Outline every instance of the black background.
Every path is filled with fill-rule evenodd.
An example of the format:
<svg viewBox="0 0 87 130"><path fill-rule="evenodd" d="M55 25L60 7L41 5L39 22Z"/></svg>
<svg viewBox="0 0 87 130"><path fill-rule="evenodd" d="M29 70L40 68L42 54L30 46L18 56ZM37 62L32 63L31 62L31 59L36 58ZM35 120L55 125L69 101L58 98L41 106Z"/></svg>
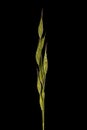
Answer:
<svg viewBox="0 0 87 130"><path fill-rule="evenodd" d="M35 55L37 47L38 41L38 27L40 19L41 13L42 5L44 5L44 21L46 21L46 24L44 24L44 31L48 32L47 31L47 9L44 2L38 1L32 1L32 3L20 3L16 2L12 3L2 3L1 16L1 48L0 46L1 52L1 82L1 89L0 93L1 97L1 117L3 128L14 129L14 128L23 129L29 129L36 130L36 129L40 130L42 129L41 118L41 112L39 104L39 97L38 92L36 86L37 82L36 67L37 67L35 59ZM47 40L47 35L46 38Z"/></svg>
<svg viewBox="0 0 87 130"><path fill-rule="evenodd" d="M1 118L3 126L10 129L17 128L29 129L36 130L36 129L41 130L41 113L39 105L39 96L36 87L36 67L37 67L35 59L35 53L37 48L38 40L38 27L42 6L44 10L44 32L46 32L46 40L48 47L48 59L49 65L46 84L46 100L45 127L49 130L51 126L53 130L54 129L62 127L60 128L65 128L69 129L79 125L77 122L78 118L80 119L79 108L80 97L78 96L80 88L78 89L78 85L79 79L78 75L80 75L78 60L79 60L79 53L76 51L79 50L77 43L79 36L79 22L76 18L80 16L77 10L76 12L76 6L73 7L74 3L69 3L69 7L67 2L59 2L57 3L45 0L44 1L38 0L36 1L32 0L32 3L20 3L16 2L12 3L3 3L1 11L1 42L0 46L1 58L1 92L0 90L1 96Z"/></svg>

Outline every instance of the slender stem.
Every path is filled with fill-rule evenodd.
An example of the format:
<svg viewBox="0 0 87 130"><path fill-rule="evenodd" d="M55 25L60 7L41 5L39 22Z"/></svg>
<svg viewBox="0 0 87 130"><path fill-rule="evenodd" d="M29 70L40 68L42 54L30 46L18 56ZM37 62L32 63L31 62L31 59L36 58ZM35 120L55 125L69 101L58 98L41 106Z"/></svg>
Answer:
<svg viewBox="0 0 87 130"><path fill-rule="evenodd" d="M45 120L44 116L45 118L45 103L43 99L43 105L42 118L42 130L44 130Z"/></svg>
<svg viewBox="0 0 87 130"><path fill-rule="evenodd" d="M46 129L45 128L45 81L46 77L44 80L43 86L44 90L44 96L43 101L43 105L42 118L42 128L43 126L42 130Z"/></svg>

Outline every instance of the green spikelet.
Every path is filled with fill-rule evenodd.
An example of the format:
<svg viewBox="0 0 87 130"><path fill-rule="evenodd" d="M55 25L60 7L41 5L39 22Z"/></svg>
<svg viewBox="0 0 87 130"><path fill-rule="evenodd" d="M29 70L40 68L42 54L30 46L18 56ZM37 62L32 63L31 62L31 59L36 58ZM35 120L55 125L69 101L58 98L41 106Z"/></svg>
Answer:
<svg viewBox="0 0 87 130"><path fill-rule="evenodd" d="M42 130L44 130L44 121L45 123L44 119L45 107L45 86L46 76L48 68L48 64L47 53L47 46L45 46L45 40L45 36L42 37L43 33L43 12L42 10L41 15L40 22L38 27L38 31L39 39L38 46L36 52L36 61L38 66L37 71L37 88L39 95L39 102L42 113ZM44 45L45 47L44 54L43 58L42 56L42 52Z"/></svg>

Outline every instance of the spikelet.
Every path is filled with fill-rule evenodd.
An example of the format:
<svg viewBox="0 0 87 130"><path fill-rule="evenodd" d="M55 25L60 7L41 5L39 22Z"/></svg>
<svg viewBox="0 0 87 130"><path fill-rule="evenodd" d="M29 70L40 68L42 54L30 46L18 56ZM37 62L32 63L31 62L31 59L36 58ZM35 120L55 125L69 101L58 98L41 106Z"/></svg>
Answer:
<svg viewBox="0 0 87 130"><path fill-rule="evenodd" d="M36 56L36 62L38 66L37 71L37 88L39 95L39 102L42 113L42 130L44 130L44 121L45 123L44 119L45 105L45 84L46 76L48 68L48 64L47 53L47 48L45 45L44 55L42 58L42 52L45 42L45 36L42 37L43 33L43 11L42 9L40 21L38 28L38 32L39 40L37 48L35 58Z"/></svg>

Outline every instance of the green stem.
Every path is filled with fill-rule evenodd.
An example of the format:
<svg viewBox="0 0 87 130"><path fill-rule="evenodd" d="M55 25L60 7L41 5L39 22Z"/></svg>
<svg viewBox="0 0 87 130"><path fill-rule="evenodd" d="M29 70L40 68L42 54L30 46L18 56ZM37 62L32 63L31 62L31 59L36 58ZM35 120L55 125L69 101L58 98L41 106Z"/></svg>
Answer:
<svg viewBox="0 0 87 130"><path fill-rule="evenodd" d="M44 81L43 85L44 91L44 96L43 101L43 105L42 118L42 130L46 129L45 128L45 78Z"/></svg>
<svg viewBox="0 0 87 130"><path fill-rule="evenodd" d="M45 104L43 99L43 105L42 118L42 130L44 130L45 120L44 116L45 118Z"/></svg>

